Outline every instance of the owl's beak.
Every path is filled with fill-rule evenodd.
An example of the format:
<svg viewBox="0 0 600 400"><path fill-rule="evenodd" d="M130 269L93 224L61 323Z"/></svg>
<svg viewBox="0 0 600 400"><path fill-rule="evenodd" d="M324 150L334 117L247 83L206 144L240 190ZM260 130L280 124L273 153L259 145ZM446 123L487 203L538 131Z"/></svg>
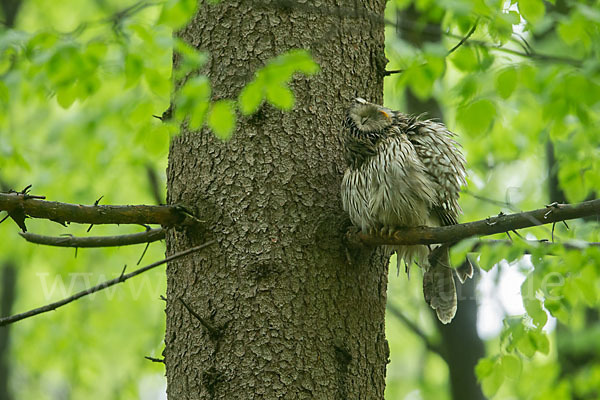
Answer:
<svg viewBox="0 0 600 400"><path fill-rule="evenodd" d="M380 113L389 120L391 119L391 117L387 112L383 110L379 110Z"/></svg>

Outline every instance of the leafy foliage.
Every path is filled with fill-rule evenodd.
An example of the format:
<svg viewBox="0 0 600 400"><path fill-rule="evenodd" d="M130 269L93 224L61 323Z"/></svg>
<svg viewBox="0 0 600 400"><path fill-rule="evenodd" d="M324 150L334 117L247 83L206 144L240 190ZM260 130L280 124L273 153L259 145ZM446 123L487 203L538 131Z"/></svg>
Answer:
<svg viewBox="0 0 600 400"><path fill-rule="evenodd" d="M389 106L403 109L403 94L408 91L422 101L433 97L443 106L444 122L457 133L466 153L469 167L469 193L479 194L491 201L465 194L461 200L466 220L480 219L498 213L537 208L554 200L548 198L549 175L555 174L567 201L574 202L596 197L600 189L600 178L597 173L598 136L596 127L600 116L599 82L600 8L595 4L573 1L512 0L507 2L465 0L442 2L399 0L388 11L388 19L409 8L420 17L400 19L386 34L389 69L405 70L386 82L386 99ZM467 254L484 271L496 270L498 263L508 264L526 275L520 289L524 315L506 315L499 337L489 342L487 357L481 360L475 371L487 397L528 399L596 397L600 388L587 371L600 369L596 346L582 339L584 330L597 330L598 321L589 315L597 315L600 261L597 247L584 244L598 240L597 221L577 221L566 226L540 227L527 230L527 238L554 240L556 244L532 244L512 235L512 243L481 246L472 254L474 240L461 243L453 249L452 262L457 266ZM582 365L561 365L569 356L582 361L581 354L594 354ZM545 157L548 144L552 144L555 164L549 166ZM474 26L476 31L457 48L450 52ZM425 38L417 45L405 39L410 35ZM390 332L392 344L392 369L394 365L394 333ZM577 350L566 343L581 343ZM389 388L401 384L392 379ZM425 383L439 382L425 378Z"/></svg>
<svg viewBox="0 0 600 400"><path fill-rule="evenodd" d="M306 50L292 49L265 64L235 99L213 99L210 81L202 72L209 56L172 36L172 32L183 28L197 10L197 0L169 0L160 3L107 0L94 2L28 0L22 7L16 28L0 31L0 183L11 186L33 183L36 194L90 204L103 194L105 203L155 203L145 177L147 168L164 171L169 141L183 122L195 130L210 128L219 139L227 140L235 130L236 119L256 113L265 102L286 111L294 107L294 95L289 85L295 74L318 74L319 68ZM386 79L385 93L388 106L403 109L403 94L409 91L422 101L434 97L444 108L446 124L459 134L469 162L469 190L500 202L486 202L466 194L461 199L466 220L548 204L548 177L554 172L568 202L596 196L600 188L598 147L600 107L600 11L597 4L567 0L455 1L397 0L388 3L387 21L410 6L421 15L415 20L403 20L386 30L388 67L405 71ZM558 362L568 355L599 354L600 328L588 315L599 312L600 250L580 241L598 241L597 223L589 220L553 230L543 227L528 230L529 238L556 239L557 244L536 246L514 237L511 246L494 244L471 251L475 241L464 241L453 250L454 266L467 255L486 272L505 262L526 272L521 291L524 315L505 315L502 331L488 343L488 354L475 369L484 391L489 397L531 399L593 397L599 392L600 360L595 356L583 367L569 370ZM164 384L161 368L142 359L141 354L160 356L164 326L159 295L165 291L164 272L157 270L131 285L116 289L110 297L98 296L12 328L13 385L21 399L47 399L57 393L76 398L140 398L145 387ZM79 251L76 259L66 250L31 247L17 237L13 226L0 224L0 235L19 267L17 312L61 297L62 282L65 294L121 273L123 258L135 263L142 249L112 249ZM402 325L392 319L388 326L392 354L387 391L388 398L444 398L447 366ZM392 278L389 298L397 304L410 304L408 315L438 341L426 307L418 308L412 299L421 296L416 276L411 282ZM29 224L35 232L59 235L66 229L33 220ZM413 45L397 32L442 38ZM552 143L556 165L546 166L546 144ZM123 233L123 228L93 227L95 234ZM153 244L145 260L162 257L163 249ZM83 234L87 227L68 227L68 233ZM475 27L474 34L452 50ZM551 328L557 320L561 330ZM173 52L178 60L173 70Z"/></svg>

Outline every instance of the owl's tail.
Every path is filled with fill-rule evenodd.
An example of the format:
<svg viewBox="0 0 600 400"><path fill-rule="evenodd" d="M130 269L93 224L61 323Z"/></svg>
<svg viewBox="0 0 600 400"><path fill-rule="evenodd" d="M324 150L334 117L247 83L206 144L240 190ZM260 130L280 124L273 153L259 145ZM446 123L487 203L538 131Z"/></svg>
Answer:
<svg viewBox="0 0 600 400"><path fill-rule="evenodd" d="M450 264L449 250L448 246L443 245L433 250L429 256L429 264L423 276L423 289L425 300L436 312L438 318L443 324L447 324L454 318L457 308L457 296L453 273Z"/></svg>

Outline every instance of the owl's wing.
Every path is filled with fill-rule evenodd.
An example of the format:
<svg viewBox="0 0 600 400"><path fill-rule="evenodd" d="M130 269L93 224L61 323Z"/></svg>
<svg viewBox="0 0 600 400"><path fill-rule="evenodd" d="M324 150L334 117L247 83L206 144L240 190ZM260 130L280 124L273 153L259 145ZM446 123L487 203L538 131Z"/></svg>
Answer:
<svg viewBox="0 0 600 400"><path fill-rule="evenodd" d="M466 184L465 160L460 149L460 145L453 139L453 134L443 124L428 120L423 121L415 121L413 126L407 132L407 137L413 145L418 156L421 160L432 182L434 182L436 195L432 210L438 217L442 225L449 225L456 224L458 216L461 211L458 201L460 186Z"/></svg>

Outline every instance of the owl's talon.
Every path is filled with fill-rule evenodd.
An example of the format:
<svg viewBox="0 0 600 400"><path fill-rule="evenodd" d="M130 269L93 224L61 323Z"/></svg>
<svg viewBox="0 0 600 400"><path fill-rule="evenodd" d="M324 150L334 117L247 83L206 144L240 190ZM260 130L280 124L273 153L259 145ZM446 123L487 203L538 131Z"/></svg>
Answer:
<svg viewBox="0 0 600 400"><path fill-rule="evenodd" d="M348 265L353 266L354 263L353 262L352 257L350 253L350 251L348 247L345 247L345 254L346 260L348 264Z"/></svg>

